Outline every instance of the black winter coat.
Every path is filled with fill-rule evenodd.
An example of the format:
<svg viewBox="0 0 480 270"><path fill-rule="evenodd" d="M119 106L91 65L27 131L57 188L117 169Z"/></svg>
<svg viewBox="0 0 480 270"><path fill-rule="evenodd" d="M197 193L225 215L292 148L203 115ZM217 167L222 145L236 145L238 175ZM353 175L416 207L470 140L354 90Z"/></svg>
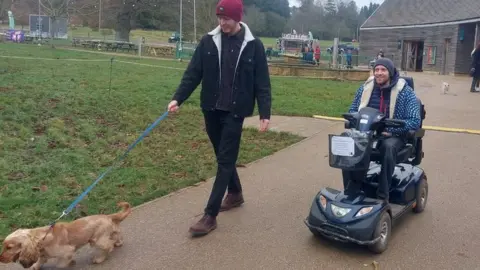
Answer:
<svg viewBox="0 0 480 270"><path fill-rule="evenodd" d="M242 23L245 28L245 47L239 56L238 65L235 74L235 79L233 83L232 96L232 112L235 117L247 117L253 114L256 98L259 109L260 119L270 119L271 109L271 86L266 55L263 43L258 38L254 38L247 25ZM202 37L186 70L173 98L180 106L189 97L202 81L202 87L200 96L201 108L208 111L215 110L220 88L220 68L221 44L218 48L214 40L222 39L220 29L218 26L216 29Z"/></svg>
<svg viewBox="0 0 480 270"><path fill-rule="evenodd" d="M472 57L473 58L472 61L471 68L475 68L475 73L474 71L473 77L478 78L480 79L480 49L476 49Z"/></svg>

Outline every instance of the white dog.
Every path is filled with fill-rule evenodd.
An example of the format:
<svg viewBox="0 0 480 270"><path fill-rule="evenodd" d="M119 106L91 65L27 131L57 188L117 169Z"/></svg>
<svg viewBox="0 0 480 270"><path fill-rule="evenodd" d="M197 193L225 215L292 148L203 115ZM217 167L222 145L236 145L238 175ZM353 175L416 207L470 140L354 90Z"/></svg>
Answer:
<svg viewBox="0 0 480 270"><path fill-rule="evenodd" d="M447 82L443 82L442 89L443 94L447 94L449 91L449 87L450 87L448 83Z"/></svg>

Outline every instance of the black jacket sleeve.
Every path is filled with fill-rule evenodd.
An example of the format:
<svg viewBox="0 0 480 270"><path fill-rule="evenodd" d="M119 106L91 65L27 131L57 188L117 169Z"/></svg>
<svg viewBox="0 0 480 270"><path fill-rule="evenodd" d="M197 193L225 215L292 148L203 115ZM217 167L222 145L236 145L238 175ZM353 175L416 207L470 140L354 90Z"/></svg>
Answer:
<svg viewBox="0 0 480 270"><path fill-rule="evenodd" d="M204 42L205 37L201 39L201 40L197 46L191 59L178 87L172 99L177 101L179 106L190 97L190 96L200 83L202 79L203 75L203 70L202 57Z"/></svg>
<svg viewBox="0 0 480 270"><path fill-rule="evenodd" d="M271 113L271 85L268 66L267 59L263 43L259 39L255 39L255 75L254 73L255 80L254 85L255 89L254 90L255 96L257 100L260 119L270 119Z"/></svg>
<svg viewBox="0 0 480 270"><path fill-rule="evenodd" d="M475 68L477 69L480 64L480 50L478 49L477 48L474 52L474 54L472 56L472 61L471 68Z"/></svg>

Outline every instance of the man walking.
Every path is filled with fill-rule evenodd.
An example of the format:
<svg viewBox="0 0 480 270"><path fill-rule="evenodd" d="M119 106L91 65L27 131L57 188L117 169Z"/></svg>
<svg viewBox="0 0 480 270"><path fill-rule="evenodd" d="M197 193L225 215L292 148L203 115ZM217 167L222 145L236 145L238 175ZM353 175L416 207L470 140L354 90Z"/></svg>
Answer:
<svg viewBox="0 0 480 270"><path fill-rule="evenodd" d="M472 78L472 82L470 92L480 92L475 88L480 86L480 42L478 42L477 46L473 52L472 57L472 62L471 66L470 75Z"/></svg>
<svg viewBox="0 0 480 270"><path fill-rule="evenodd" d="M236 162L238 157L244 118L253 114L256 98L260 117L260 132L268 129L271 110L271 88L267 60L263 43L259 39L254 37L247 25L241 21L243 13L243 5L242 0L221 0L217 5L216 10L219 26L204 36L199 43L168 108L172 112L177 111L179 107L192 93L202 81L202 88L200 97L207 133L213 146L216 155L218 168L215 181L203 217L189 229L193 236L199 236L206 235L217 227L216 217L220 211L225 211L244 203L241 184L236 168ZM228 192L225 201L221 201L228 188Z"/></svg>

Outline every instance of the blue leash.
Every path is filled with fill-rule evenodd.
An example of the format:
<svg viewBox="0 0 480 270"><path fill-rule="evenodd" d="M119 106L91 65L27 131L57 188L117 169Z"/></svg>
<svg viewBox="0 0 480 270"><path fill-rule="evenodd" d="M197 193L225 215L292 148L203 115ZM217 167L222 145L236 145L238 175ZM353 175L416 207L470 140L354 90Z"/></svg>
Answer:
<svg viewBox="0 0 480 270"><path fill-rule="evenodd" d="M61 216L51 223L50 226L53 227L57 221L69 214L75 207L93 188L99 181L115 167L115 165L124 159L131 150L147 135L163 120L167 117L168 113L168 109L164 114L160 116L157 120L146 129L143 133L134 143L129 146L125 153L116 160L113 165L112 165L105 171L76 199L71 203L69 207L62 212Z"/></svg>

